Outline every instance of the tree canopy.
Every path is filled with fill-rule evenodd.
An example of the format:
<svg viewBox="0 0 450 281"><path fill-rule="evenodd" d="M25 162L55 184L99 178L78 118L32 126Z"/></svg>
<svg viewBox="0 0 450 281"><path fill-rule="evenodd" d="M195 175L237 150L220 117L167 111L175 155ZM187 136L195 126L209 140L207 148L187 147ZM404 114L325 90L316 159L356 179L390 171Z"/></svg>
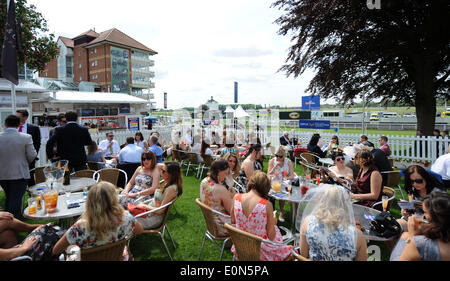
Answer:
<svg viewBox="0 0 450 281"><path fill-rule="evenodd" d="M315 74L307 90L312 94L328 98L334 98L342 103L352 103L355 98L364 96L367 101L382 97L384 102L389 100L400 103L409 104L416 107L418 122L418 128L431 135L434 128L437 97L449 99L450 49L450 5L448 0L403 0L389 1L381 0L381 9L372 9L368 3L374 1L348 0L279 0L271 4L284 12L275 22L281 26L277 34L291 37L292 42L285 64L279 69L289 75L297 77L307 69L313 69Z"/></svg>
<svg viewBox="0 0 450 281"><path fill-rule="evenodd" d="M44 70L46 64L49 62L59 54L59 48L57 44L54 40L55 36L51 33L48 33L47 23L42 14L37 11L35 5L27 5L27 0L15 0L16 8L16 17L21 39L22 48L23 52L19 52L18 55L19 65L27 64L28 67L40 71ZM0 0L0 55L3 44L6 23L7 7L7 0Z"/></svg>

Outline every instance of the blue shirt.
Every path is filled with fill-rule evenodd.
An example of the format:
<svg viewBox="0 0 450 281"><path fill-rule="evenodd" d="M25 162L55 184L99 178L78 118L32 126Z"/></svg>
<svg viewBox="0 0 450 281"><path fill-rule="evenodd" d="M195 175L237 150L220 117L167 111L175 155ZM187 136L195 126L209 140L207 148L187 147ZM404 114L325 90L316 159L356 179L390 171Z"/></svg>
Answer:
<svg viewBox="0 0 450 281"><path fill-rule="evenodd" d="M126 163L141 163L141 157L143 152L144 152L142 148L133 144L129 144L123 148L120 152L118 158L119 164Z"/></svg>
<svg viewBox="0 0 450 281"><path fill-rule="evenodd" d="M162 157L162 155L164 151L162 148L155 144L149 147L149 151L152 151L155 155L157 159L157 163L161 163L163 162Z"/></svg>

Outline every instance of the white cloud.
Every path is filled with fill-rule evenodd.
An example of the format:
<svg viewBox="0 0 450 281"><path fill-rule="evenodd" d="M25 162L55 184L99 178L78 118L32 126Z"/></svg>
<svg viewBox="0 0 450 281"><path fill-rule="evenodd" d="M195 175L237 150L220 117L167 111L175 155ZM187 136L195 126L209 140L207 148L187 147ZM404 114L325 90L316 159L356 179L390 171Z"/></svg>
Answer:
<svg viewBox="0 0 450 281"><path fill-rule="evenodd" d="M277 72L285 61L291 38L282 37L277 35L278 26L273 23L280 14L279 10L269 7L275 0L226 0L163 1L157 0L144 1L132 0L128 1L110 0L79 0L75 2L66 0L55 1L49 0L28 0L28 3L33 3L46 19L50 30L57 36L73 37L92 28L99 32L115 27L140 42L158 52L153 58L155 62L154 70L156 87L153 91L158 108L163 106L163 93L168 92L168 108L178 108L186 106L198 106L212 96L221 103L234 103L234 81L239 82L239 102L288 106L301 106L301 98L312 76L310 71L296 79Z"/></svg>

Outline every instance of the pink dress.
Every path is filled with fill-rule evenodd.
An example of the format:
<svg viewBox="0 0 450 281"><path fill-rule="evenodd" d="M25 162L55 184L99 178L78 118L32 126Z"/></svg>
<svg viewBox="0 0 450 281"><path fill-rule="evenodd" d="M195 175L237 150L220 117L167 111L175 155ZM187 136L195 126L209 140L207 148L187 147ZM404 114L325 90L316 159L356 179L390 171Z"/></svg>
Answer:
<svg viewBox="0 0 450 281"><path fill-rule="evenodd" d="M234 214L237 228L258 236L264 239L268 239L266 228L267 222L266 199L261 199L256 205L248 218L244 215L241 202L242 194L239 194L236 198L234 206ZM281 261L286 259L290 254L292 246L288 245L280 246L271 245L266 243L261 243L261 261ZM277 226L275 226L276 235L273 242L282 243L282 236ZM233 244L231 251L236 255L236 252Z"/></svg>

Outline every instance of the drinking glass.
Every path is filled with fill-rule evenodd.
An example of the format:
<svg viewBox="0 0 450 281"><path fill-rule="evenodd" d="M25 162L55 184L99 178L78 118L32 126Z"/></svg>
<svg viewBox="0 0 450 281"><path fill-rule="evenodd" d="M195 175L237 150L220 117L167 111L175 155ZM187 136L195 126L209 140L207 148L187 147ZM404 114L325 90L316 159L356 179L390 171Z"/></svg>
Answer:
<svg viewBox="0 0 450 281"><path fill-rule="evenodd" d="M277 192L281 191L281 182L277 180L274 180L272 183L272 187L275 192Z"/></svg>
<svg viewBox="0 0 450 281"><path fill-rule="evenodd" d="M424 214L421 212L417 212L413 215L414 219L414 222L417 229L419 229L424 223Z"/></svg>
<svg viewBox="0 0 450 281"><path fill-rule="evenodd" d="M36 212L37 206L37 202L36 198L29 198L28 201L28 211L30 215L37 213Z"/></svg>
<svg viewBox="0 0 450 281"><path fill-rule="evenodd" d="M49 192L45 192L43 195L43 199L45 207L46 212L48 213L51 207L52 199L52 194Z"/></svg>
<svg viewBox="0 0 450 281"><path fill-rule="evenodd" d="M383 194L382 199L382 203L383 211L386 212L388 204L388 196L384 196Z"/></svg>

